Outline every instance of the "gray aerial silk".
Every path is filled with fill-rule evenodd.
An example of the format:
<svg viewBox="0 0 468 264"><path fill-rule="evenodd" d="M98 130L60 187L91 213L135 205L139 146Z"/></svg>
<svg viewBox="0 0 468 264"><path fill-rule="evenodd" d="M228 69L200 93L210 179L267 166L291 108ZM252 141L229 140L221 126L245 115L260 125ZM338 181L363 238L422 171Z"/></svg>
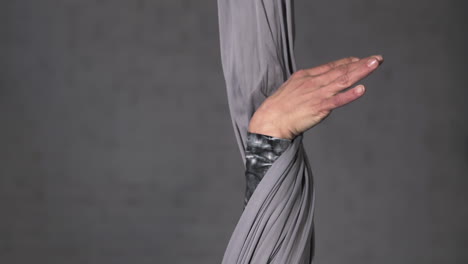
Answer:
<svg viewBox="0 0 468 264"><path fill-rule="evenodd" d="M234 130L244 165L248 124L253 114L263 101L285 82L296 69L293 50L294 34L294 24L292 0L218 0L218 9L222 66L226 83L228 102ZM302 143L303 133L294 138L291 144L285 151L272 165L256 188L242 214L231 237L223 257L222 264L247 263L261 264L266 263L292 264L312 262L314 247L314 229L313 225L314 199L312 172Z"/></svg>

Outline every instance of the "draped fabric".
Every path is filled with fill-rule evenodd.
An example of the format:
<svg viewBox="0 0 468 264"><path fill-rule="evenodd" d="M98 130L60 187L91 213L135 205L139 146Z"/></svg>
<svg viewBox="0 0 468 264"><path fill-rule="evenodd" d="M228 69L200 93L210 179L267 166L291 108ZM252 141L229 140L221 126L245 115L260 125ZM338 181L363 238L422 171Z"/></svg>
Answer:
<svg viewBox="0 0 468 264"><path fill-rule="evenodd" d="M263 101L284 83L296 69L293 50L294 38L294 22L292 0L218 0L218 10L220 37L221 59L226 85L229 107L234 131L244 165L248 124L253 114ZM309 162L302 143L303 133L294 138L289 146L284 152L272 165L258 185L249 200L233 232L223 257L223 264L252 263L256 264L271 263L290 264L301 263L311 263L314 249L314 229L313 225L314 199L313 180Z"/></svg>

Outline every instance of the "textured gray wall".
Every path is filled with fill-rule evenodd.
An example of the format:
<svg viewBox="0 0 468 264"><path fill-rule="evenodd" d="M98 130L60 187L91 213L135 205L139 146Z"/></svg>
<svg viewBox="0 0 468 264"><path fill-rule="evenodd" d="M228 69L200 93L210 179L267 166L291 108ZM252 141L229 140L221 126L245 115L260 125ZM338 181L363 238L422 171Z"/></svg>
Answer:
<svg viewBox="0 0 468 264"><path fill-rule="evenodd" d="M220 61L216 1L203 2L175 0L154 1L2 0L0 7L0 263L219 263L242 209L244 187L243 168L231 125ZM316 219L317 263L468 263L468 191L468 111L466 83L465 19L460 1L442 1L296 0L296 56L299 68L310 67L349 55L383 54L386 60L382 68L363 82L368 88L366 96L336 111L322 123L306 133L305 143L315 177L317 197Z"/></svg>

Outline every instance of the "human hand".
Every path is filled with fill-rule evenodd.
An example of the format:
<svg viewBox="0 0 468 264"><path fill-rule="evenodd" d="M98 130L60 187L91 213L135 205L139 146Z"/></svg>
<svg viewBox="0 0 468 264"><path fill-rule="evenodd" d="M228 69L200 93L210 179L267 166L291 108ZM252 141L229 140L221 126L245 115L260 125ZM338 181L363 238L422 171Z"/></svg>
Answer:
<svg viewBox="0 0 468 264"><path fill-rule="evenodd" d="M316 67L309 69L304 69L296 71L287 81L262 103L250 120L248 131L280 138L292 139L301 133L313 127L327 117L333 109L343 106L355 100L363 95L366 88L362 85L358 85L346 91L342 91L364 78L374 71L383 61L382 55L375 55L362 59L354 57L345 58Z"/></svg>

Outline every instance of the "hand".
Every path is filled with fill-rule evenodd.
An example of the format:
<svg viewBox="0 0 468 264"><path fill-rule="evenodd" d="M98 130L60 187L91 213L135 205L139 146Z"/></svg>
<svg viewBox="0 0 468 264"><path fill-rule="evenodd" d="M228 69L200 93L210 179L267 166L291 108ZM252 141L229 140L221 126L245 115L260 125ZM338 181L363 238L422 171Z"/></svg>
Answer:
<svg viewBox="0 0 468 264"><path fill-rule="evenodd" d="M342 59L319 66L314 68L298 70L279 88L270 96L266 99L253 115L250 121L248 131L280 138L292 139L301 133L313 127L327 117L333 109L343 106L355 100L364 94L365 88L363 85L359 85L345 91L343 91L370 74L383 62L383 57L379 55L375 55L362 59L351 57Z"/></svg>

